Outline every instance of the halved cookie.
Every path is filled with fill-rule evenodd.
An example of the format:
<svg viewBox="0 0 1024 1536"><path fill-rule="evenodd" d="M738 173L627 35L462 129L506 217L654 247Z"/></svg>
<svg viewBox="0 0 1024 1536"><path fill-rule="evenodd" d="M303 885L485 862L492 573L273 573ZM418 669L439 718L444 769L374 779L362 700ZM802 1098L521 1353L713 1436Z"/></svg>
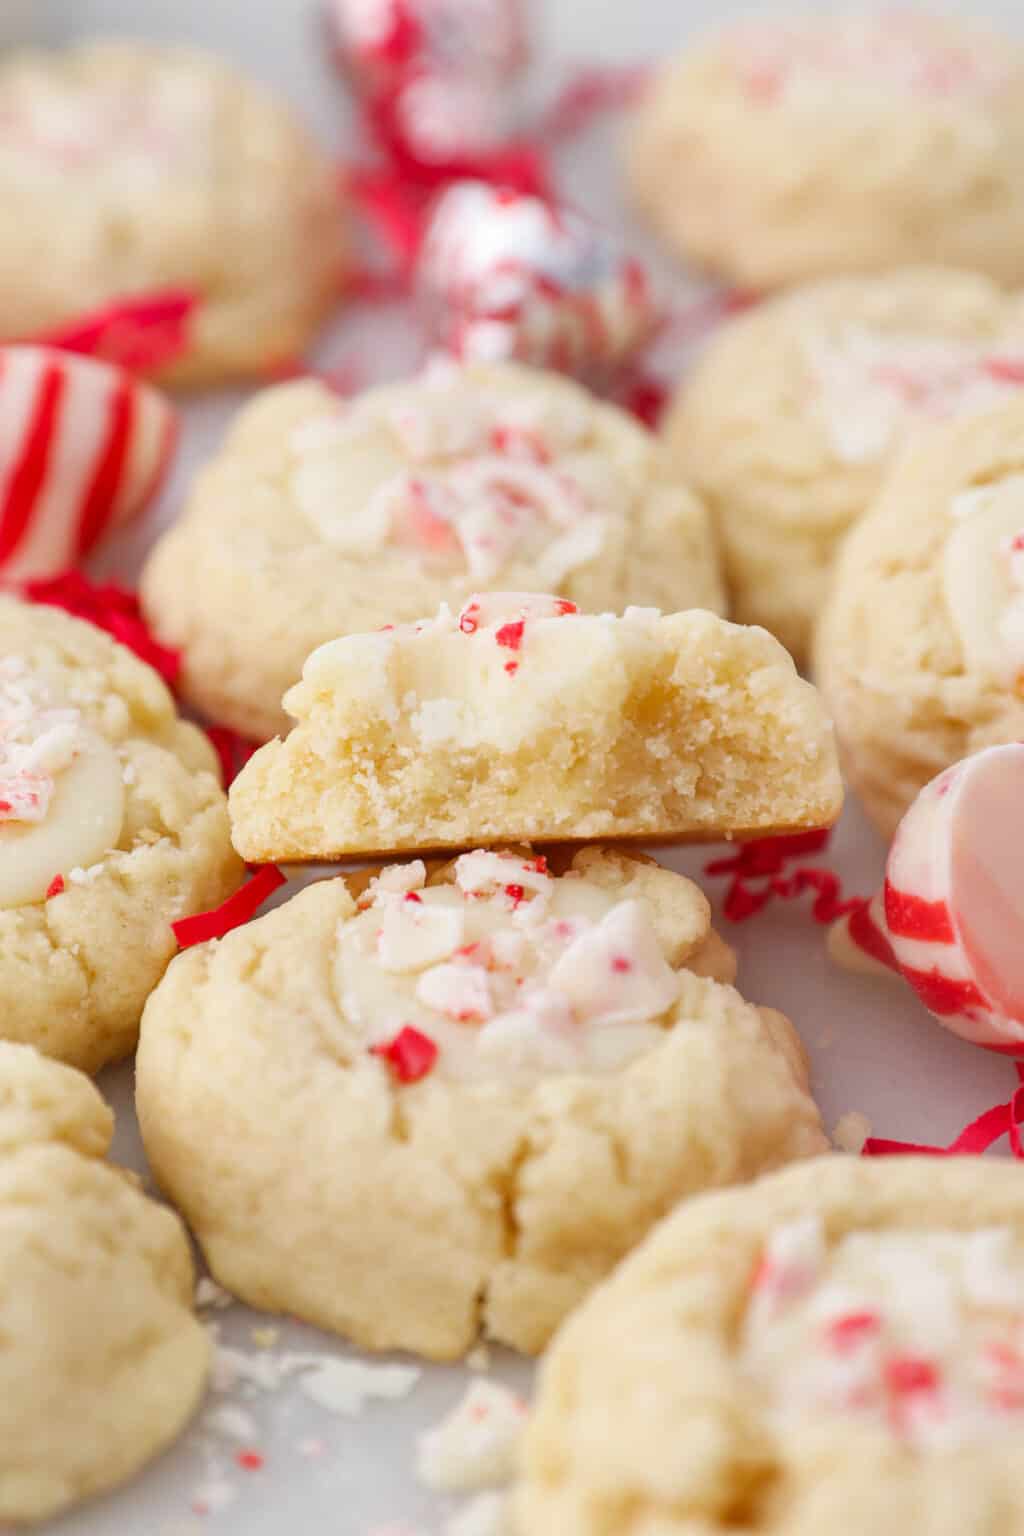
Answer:
<svg viewBox="0 0 1024 1536"><path fill-rule="evenodd" d="M700 609L666 616L650 609L627 609L625 616L583 616L562 599L521 594L490 594L472 598L457 616L443 606L435 620L337 640L315 651L284 704L299 723L288 737L261 748L234 783L230 799L235 845L247 859L290 861L509 842L643 839L664 842L755 836L829 825L840 813L842 794L831 727L813 688L801 680L784 649L762 629L743 629Z"/></svg>

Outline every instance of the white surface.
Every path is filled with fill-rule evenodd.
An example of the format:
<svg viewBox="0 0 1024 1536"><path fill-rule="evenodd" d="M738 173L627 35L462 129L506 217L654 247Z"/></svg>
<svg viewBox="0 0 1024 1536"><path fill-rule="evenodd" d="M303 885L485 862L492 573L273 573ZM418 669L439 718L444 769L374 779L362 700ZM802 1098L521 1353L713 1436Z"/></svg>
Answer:
<svg viewBox="0 0 1024 1536"><path fill-rule="evenodd" d="M237 1443L211 1432L201 1417L176 1448L127 1489L51 1526L61 1536L274 1536L367 1536L399 1521L388 1536L440 1536L444 1513L455 1506L417 1488L413 1473L414 1434L449 1408L468 1378L468 1371L430 1367L406 1401L371 1404L352 1422L311 1403L295 1379L277 1391L210 1399L205 1414L220 1402L242 1403L257 1423L250 1443L267 1459L264 1468L246 1472L232 1464ZM782 1008L796 1020L814 1060L815 1085L828 1127L851 1108L866 1112L878 1134L931 1141L948 1141L967 1119L1013 1091L1013 1067L948 1037L896 984L841 976L826 957L822 934L809 919L806 897L798 909L778 907L726 935L741 948L740 985L747 996ZM0 0L0 39L26 37L28 27L53 39L117 30L216 46L280 87L298 103L327 142L343 142L348 127L342 92L324 66L315 9L307 0L156 0L134 5L124 0ZM618 60L656 56L705 17L736 9L707 0L550 0L543 16L550 57L567 53ZM156 517L107 552L99 569L132 575L158 524L174 516L192 468L209 452L238 398L226 397L187 408L188 426L174 479ZM372 355L375 376L394 376L412 363L420 350L416 330L401 317L383 312L341 320L328 350L363 364ZM611 130L575 150L560 181L571 198L607 218L617 218ZM853 806L843 820L831 857L850 893L869 893L881 873L883 847ZM216 1315L226 1340L259 1356L251 1331L269 1324L280 1329L275 1348L343 1353L343 1347L313 1330L234 1308ZM144 1170L131 1108L131 1068L105 1074L101 1084L118 1113L117 1155ZM191 1512L192 1500L214 1474L235 1496L220 1512L201 1518ZM960 9L1019 19L1019 0L994 0L985 8L965 0ZM496 1363L499 1377L525 1387L527 1365L504 1356ZM669 854L665 861L696 875L709 853ZM322 1442L321 1454L311 1457L307 1440Z"/></svg>

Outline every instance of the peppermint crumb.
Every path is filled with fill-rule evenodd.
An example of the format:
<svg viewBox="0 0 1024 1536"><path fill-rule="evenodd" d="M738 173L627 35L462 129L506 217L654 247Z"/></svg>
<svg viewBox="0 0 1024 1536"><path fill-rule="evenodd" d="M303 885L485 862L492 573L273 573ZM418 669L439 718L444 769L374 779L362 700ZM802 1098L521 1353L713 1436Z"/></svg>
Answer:
<svg viewBox="0 0 1024 1536"><path fill-rule="evenodd" d="M840 1150L856 1155L860 1154L866 1141L872 1135L872 1126L870 1120L862 1112L853 1111L843 1114L836 1123L833 1132L833 1141Z"/></svg>
<svg viewBox="0 0 1024 1536"><path fill-rule="evenodd" d="M224 1404L210 1409L204 1416L203 1425L213 1432L226 1438L242 1442L251 1441L257 1433L257 1426L251 1415L241 1408L228 1404Z"/></svg>
<svg viewBox="0 0 1024 1536"><path fill-rule="evenodd" d="M506 1536L509 1530L507 1494L500 1492L489 1492L476 1495L460 1510L446 1521L444 1528L444 1536Z"/></svg>
<svg viewBox="0 0 1024 1536"><path fill-rule="evenodd" d="M194 1299L196 1307L200 1309L207 1308L222 1309L232 1304L233 1298L228 1292L209 1276L204 1276L199 1279L196 1286Z"/></svg>
<svg viewBox="0 0 1024 1536"><path fill-rule="evenodd" d="M103 872L104 866L102 862L98 862L87 868L75 867L69 872L68 879L71 883L78 885L92 884Z"/></svg>

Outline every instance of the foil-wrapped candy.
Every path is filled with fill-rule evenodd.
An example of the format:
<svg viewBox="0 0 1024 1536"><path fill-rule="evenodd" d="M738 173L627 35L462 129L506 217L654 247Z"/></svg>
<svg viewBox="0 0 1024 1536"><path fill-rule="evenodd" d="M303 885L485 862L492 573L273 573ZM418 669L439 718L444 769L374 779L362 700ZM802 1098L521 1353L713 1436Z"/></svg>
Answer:
<svg viewBox="0 0 1024 1536"><path fill-rule="evenodd" d="M431 310L437 341L462 361L519 361L584 376L605 375L625 363L656 327L659 311L646 271L638 261L621 253L610 238L584 216L532 196L474 181L454 183L439 197L427 224L418 263L418 286Z"/></svg>

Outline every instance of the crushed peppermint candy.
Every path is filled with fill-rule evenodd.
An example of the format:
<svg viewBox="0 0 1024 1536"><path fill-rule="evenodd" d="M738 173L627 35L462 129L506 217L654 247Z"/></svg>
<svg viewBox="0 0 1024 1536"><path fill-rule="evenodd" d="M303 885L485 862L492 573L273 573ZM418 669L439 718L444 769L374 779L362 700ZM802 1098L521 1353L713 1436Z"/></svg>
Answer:
<svg viewBox="0 0 1024 1536"><path fill-rule="evenodd" d="M8 656L0 660L0 823L40 823L46 819L60 775L69 767L85 746L80 710L56 705L43 678L19 656Z"/></svg>
<svg viewBox="0 0 1024 1536"><path fill-rule="evenodd" d="M879 460L918 422L958 418L994 409L1024 387L1024 327L1000 339L973 341L935 336L884 333L850 325L833 334L811 333L803 337L804 356L814 385L814 404L837 460L854 466Z"/></svg>
<svg viewBox="0 0 1024 1536"><path fill-rule="evenodd" d="M744 20L724 35L725 50L739 85L749 100L761 107L841 105L852 99L906 97L942 103L983 99L997 93L1011 78L1004 50L995 34L984 27L918 14L908 8L888 8L872 14L808 15Z"/></svg>
<svg viewBox="0 0 1024 1536"><path fill-rule="evenodd" d="M679 989L678 976L664 957L647 905L636 899L616 900L616 894L573 871L555 878L542 857L477 849L456 859L451 879L428 884L421 860L396 878L386 869L360 899L357 915L339 925L335 963L343 1013L400 1084L414 1084L436 1070L445 1075L483 1077L502 1071L613 1071L659 1043Z"/></svg>
<svg viewBox="0 0 1024 1536"><path fill-rule="evenodd" d="M523 1427L527 1405L522 1397L497 1383L477 1379L470 1385L453 1410L434 1427L419 1436L417 1451L417 1473L421 1482L431 1489L457 1492L500 1486L511 1480L515 1470L516 1450Z"/></svg>
<svg viewBox="0 0 1024 1536"><path fill-rule="evenodd" d="M334 414L302 423L292 435L292 490L298 506L327 541L353 559L365 559L386 549L415 560L425 572L491 584L506 567L528 561L536 567L539 587L557 587L571 571L595 558L605 545L608 518L629 496L614 464L598 455L585 404L539 392L513 396L469 380L459 368L435 368L410 385L376 390L339 405ZM359 472L353 476L352 453L358 454Z"/></svg>
<svg viewBox="0 0 1024 1536"><path fill-rule="evenodd" d="M808 1216L774 1230L753 1273L740 1347L740 1362L745 1375L764 1394L772 1416L787 1428L835 1415L884 1430L919 1453L947 1450L1024 1429L1024 1246L1007 1228L985 1228L966 1233L925 1229L854 1231L829 1245L820 1218Z"/></svg>

